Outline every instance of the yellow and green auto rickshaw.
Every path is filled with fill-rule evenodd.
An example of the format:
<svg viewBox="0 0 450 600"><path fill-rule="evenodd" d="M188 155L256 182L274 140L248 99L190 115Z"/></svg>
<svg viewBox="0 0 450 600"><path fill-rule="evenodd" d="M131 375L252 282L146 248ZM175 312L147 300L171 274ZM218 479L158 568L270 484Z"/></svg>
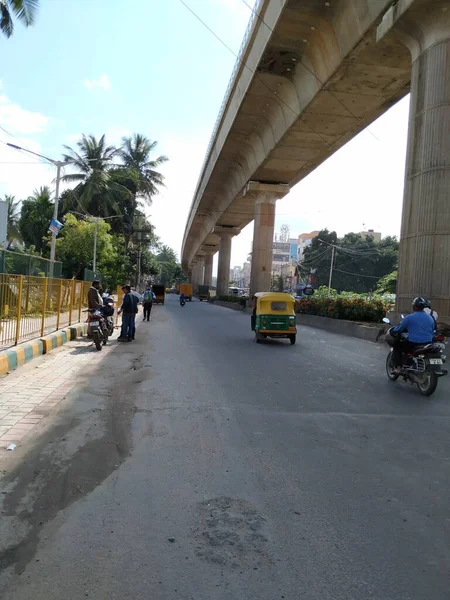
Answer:
<svg viewBox="0 0 450 600"><path fill-rule="evenodd" d="M268 337L273 338L288 338L291 344L295 344L296 340L296 331L295 300L293 296L287 293L260 292L255 294L253 314L252 317L252 328L255 332L255 337L256 343L260 343L264 339Z"/></svg>

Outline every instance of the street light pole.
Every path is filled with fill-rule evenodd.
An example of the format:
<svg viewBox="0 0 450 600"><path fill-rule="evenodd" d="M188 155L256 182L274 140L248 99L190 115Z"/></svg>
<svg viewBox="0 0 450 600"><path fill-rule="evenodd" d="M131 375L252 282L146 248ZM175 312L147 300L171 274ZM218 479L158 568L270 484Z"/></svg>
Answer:
<svg viewBox="0 0 450 600"><path fill-rule="evenodd" d="M61 175L61 169L64 163L60 161L53 161L57 168L55 198L53 218L54 220L58 220L59 196L60 183ZM56 250L56 240L57 234L52 230L51 248L50 253L50 278L53 278L54 274L54 269Z"/></svg>

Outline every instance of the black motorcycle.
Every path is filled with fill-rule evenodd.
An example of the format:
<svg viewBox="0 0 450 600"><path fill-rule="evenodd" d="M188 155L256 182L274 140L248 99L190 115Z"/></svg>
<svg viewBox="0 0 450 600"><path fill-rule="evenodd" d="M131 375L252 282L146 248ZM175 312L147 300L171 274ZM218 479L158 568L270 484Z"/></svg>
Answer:
<svg viewBox="0 0 450 600"><path fill-rule="evenodd" d="M400 376L405 382L409 382L412 385L416 384L421 394L425 396L429 396L433 394L437 387L439 377L447 375L448 371L442 367L444 366L446 359L444 352L446 345L446 337L443 332L437 331L432 343L425 344L403 354L400 373L395 372L395 366L393 358L393 346L386 359L386 370L388 378L392 381L396 381ZM391 328L388 333L390 337L385 338L387 343L392 346L397 336L393 333ZM400 333L400 339L408 340L408 333ZM382 322L390 323L389 319L384 318Z"/></svg>

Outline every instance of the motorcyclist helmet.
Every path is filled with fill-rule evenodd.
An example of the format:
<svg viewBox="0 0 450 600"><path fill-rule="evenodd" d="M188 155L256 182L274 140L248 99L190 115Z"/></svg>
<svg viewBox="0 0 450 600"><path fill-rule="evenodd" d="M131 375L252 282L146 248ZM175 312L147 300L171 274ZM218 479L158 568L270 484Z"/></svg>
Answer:
<svg viewBox="0 0 450 600"><path fill-rule="evenodd" d="M415 297L412 303L412 308L415 310L419 311L423 310L427 305L426 302L427 302L424 298L420 297Z"/></svg>
<svg viewBox="0 0 450 600"><path fill-rule="evenodd" d="M428 308L431 309L431 301L429 299L425 298L423 298L424 302L425 303L424 308Z"/></svg>

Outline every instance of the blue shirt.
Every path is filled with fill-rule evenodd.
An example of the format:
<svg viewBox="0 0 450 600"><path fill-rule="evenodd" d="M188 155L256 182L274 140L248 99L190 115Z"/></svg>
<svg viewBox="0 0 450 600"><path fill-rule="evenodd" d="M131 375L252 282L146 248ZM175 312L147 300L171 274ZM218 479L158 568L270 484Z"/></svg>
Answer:
<svg viewBox="0 0 450 600"><path fill-rule="evenodd" d="M434 335L435 325L435 321L430 315L423 311L418 311L406 316L399 325L394 328L393 332L397 333L408 332L408 341L415 343L428 343L432 341Z"/></svg>

